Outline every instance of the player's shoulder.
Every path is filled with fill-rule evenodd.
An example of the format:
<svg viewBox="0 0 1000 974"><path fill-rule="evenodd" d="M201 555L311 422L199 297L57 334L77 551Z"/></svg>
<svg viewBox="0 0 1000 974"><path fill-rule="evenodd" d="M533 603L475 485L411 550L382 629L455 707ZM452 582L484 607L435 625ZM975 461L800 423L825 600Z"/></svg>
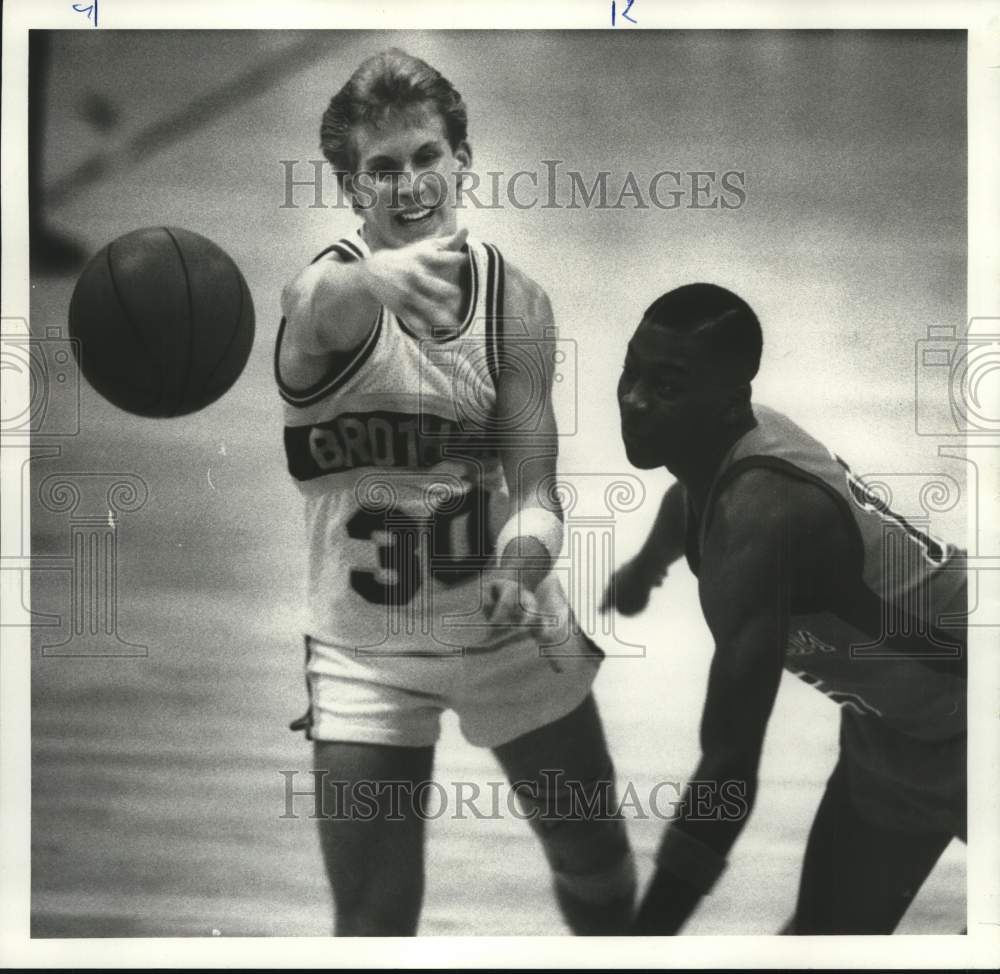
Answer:
<svg viewBox="0 0 1000 974"><path fill-rule="evenodd" d="M551 302L545 288L517 264L505 259L504 308L505 316L523 318L526 325L530 328L552 325L553 313Z"/></svg>
<svg viewBox="0 0 1000 974"><path fill-rule="evenodd" d="M284 325L282 345L284 356L297 353L315 357L356 348L374 326L372 310L343 275L355 260L351 258L346 259L330 247L296 274L282 290L281 309Z"/></svg>
<svg viewBox="0 0 1000 974"><path fill-rule="evenodd" d="M713 504L710 534L724 544L764 543L784 537L792 538L819 537L839 528L841 515L834 501L822 487L778 467L760 464L745 467L721 486Z"/></svg>
<svg viewBox="0 0 1000 974"><path fill-rule="evenodd" d="M282 289L282 306L284 313L288 315L288 308L309 302L322 282L326 280L330 272L331 265L341 265L343 261L336 251L331 249L323 252L294 273Z"/></svg>

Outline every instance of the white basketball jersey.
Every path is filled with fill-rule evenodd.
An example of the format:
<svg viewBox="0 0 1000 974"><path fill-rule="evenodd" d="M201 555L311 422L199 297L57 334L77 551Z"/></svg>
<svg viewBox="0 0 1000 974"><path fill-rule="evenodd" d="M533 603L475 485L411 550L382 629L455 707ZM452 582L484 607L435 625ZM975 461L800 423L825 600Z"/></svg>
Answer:
<svg viewBox="0 0 1000 974"><path fill-rule="evenodd" d="M955 630L942 631L933 617L932 607L960 602L966 582L962 552L923 533L890 509L843 461L782 414L762 406L753 407L759 424L737 441L721 463L699 524L689 508L688 560L696 574L715 501L724 487L747 468L767 466L822 488L844 513L844 525L856 552L848 587L856 603L839 611L793 603L784 668L856 713L881 718L901 731L919 737L947 737L965 728L965 683L960 664L965 647L960 630L963 620L952 620ZM954 660L955 665L929 667L926 660ZM826 553L816 550L817 561ZM874 626L859 620L874 619Z"/></svg>
<svg viewBox="0 0 1000 974"><path fill-rule="evenodd" d="M284 439L288 468L304 496L309 556L308 581L308 633L320 640L368 654L448 655L491 641L490 631L481 613L481 572L492 563L496 536L508 513L508 496L498 451L482 431L496 412L497 324L503 312L504 262L497 248L468 239L469 286L458 332L444 337L420 337L383 306L369 336L359 349L334 361L329 374L308 388L294 388L283 380L279 366L284 320L279 331L274 370L284 404ZM315 258L357 261L371 256L360 234L340 241Z"/></svg>

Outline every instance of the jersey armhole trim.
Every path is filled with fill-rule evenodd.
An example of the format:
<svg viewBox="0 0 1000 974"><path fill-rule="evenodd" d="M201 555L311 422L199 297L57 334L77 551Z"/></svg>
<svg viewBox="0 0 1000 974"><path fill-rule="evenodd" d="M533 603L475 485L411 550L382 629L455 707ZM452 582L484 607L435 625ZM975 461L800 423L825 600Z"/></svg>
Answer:
<svg viewBox="0 0 1000 974"><path fill-rule="evenodd" d="M314 257L309 264L315 264L331 253L335 253L346 263L354 262L365 258L363 254L356 244L347 239L343 239L327 247Z"/></svg>
<svg viewBox="0 0 1000 974"><path fill-rule="evenodd" d="M502 328L504 288L504 260L498 249L493 244L483 244L487 254L486 313L485 332L487 367L496 392L499 388L500 363L503 350L503 339Z"/></svg>
<svg viewBox="0 0 1000 974"><path fill-rule="evenodd" d="M380 307L367 337L357 349L343 353L332 353L331 357L332 361L330 369L319 381L305 388L297 389L287 384L280 375L280 350L287 319L282 318L276 343L275 358L275 376L281 397L287 404L300 408L312 405L335 392L345 384L363 366L374 350L381 334L385 308Z"/></svg>
<svg viewBox="0 0 1000 974"><path fill-rule="evenodd" d="M381 330L382 312L380 308L367 337L356 349L331 353L331 365L326 374L317 382L303 388L296 388L285 382L280 373L280 350L287 323L285 316L281 319L275 346L274 373L281 397L289 404L298 407L311 405L335 391L347 381L364 363L374 348ZM309 264L315 264L331 253L335 254L345 263L353 263L365 258L363 251L356 243L346 237L323 249Z"/></svg>

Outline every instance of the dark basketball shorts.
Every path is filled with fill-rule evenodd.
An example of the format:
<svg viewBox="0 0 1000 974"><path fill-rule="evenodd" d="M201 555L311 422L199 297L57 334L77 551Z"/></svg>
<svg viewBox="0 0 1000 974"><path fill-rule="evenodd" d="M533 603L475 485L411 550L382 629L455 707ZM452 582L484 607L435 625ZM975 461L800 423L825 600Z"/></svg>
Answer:
<svg viewBox="0 0 1000 974"><path fill-rule="evenodd" d="M967 735L963 733L941 739L918 739L900 732L876 717L859 715L845 708L842 712L840 741L842 761L846 767L848 785L853 804L862 817L881 827L916 833L932 831L947 832L964 839L966 834L966 803L967 781L966 767Z"/></svg>

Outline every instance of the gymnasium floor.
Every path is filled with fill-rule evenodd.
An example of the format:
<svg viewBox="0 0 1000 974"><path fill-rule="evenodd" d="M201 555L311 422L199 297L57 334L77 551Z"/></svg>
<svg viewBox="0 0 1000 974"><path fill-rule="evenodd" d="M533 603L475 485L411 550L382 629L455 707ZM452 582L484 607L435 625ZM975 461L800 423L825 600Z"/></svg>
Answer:
<svg viewBox="0 0 1000 974"><path fill-rule="evenodd" d="M962 325L965 308L964 45L956 35L934 41L900 35L598 35L574 34L330 34L327 50L295 54L269 87L67 197L49 216L93 249L140 225L177 225L206 234L230 252L247 277L257 308L258 340L244 377L220 403L192 418L155 422L120 414L84 387L80 435L59 440L60 456L34 461L33 484L54 472L137 474L150 489L144 507L121 518L118 533L118 630L124 640L149 648L145 658L43 657L36 639L33 673L32 934L43 937L322 935L330 930L330 906L313 820L285 818L284 773L309 768L310 748L284 726L304 709L298 612L305 566L299 498L284 470L279 401L270 378L281 285L317 251L355 225L348 210L310 209L311 189L297 190L297 208L284 208L283 160L300 160L298 179L311 172L324 104L363 57L393 43L438 65L466 97L477 170L541 170L541 159L559 159L591 181L599 170L650 176L659 170L746 171L747 202L738 210L469 210L467 222L549 289L564 339L576 343L577 372L556 391L567 477L638 477L647 502L615 525L619 561L636 549L669 482L665 472L636 475L619 445L614 390L625 343L646 305L663 290L695 279L734 288L757 309L765 330L765 361L754 396L791 414L863 472L919 481L939 471L964 484L962 464L937 456L938 439L915 434L914 351L930 325ZM128 145L135 135L303 39L296 33L57 34L49 101L46 179L54 183L92 154ZM719 887L687 929L692 934L776 933L791 911L807 829L835 755L837 708L787 675L769 729L759 804ZM687 568L679 565L642 617L614 623L621 640L646 647L642 656L608 658L596 687L621 782L643 797L657 781L684 781L697 760L696 733L711 646ZM444 816L430 823L423 934L560 934L541 849L525 824L507 816L482 820ZM964 847L948 849L902 925L905 932L952 933L964 926ZM492 757L465 744L449 719L437 755L436 778L444 784L501 780ZM72 279L37 277L32 290L32 330L65 325ZM67 518L34 504L32 534L35 557L66 554ZM66 612L66 573L37 571L32 579L36 611ZM82 120L78 99L89 91L109 99L121 113L117 129L102 133ZM628 824L644 878L663 822L633 815ZM932 523L940 534L961 540L965 500ZM943 423L946 403L923 404Z"/></svg>

